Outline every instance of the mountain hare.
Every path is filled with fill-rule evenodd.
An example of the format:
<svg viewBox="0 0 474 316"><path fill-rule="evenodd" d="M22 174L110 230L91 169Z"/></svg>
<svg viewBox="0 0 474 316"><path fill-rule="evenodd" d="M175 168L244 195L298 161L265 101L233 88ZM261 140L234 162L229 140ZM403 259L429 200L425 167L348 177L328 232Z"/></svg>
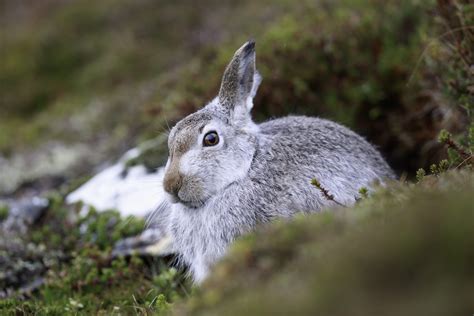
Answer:
<svg viewBox="0 0 474 316"><path fill-rule="evenodd" d="M224 255L230 243L239 236L252 230L257 224L267 222L275 218L288 218L300 212L316 212L335 203L309 182L314 177L334 196L334 200L347 205L353 204L361 187L368 187L375 181L383 182L384 178L393 178L393 173L378 151L360 136L339 124L323 119L300 116L289 116L259 124L253 123L250 112L261 78L255 68L255 42L249 41L237 50L225 71L218 96L203 108L181 120L171 130L169 136L169 158L166 165L163 184L170 203L160 208L165 212L160 216L173 240L173 248L189 267L195 281L200 282L205 278L211 266Z"/></svg>

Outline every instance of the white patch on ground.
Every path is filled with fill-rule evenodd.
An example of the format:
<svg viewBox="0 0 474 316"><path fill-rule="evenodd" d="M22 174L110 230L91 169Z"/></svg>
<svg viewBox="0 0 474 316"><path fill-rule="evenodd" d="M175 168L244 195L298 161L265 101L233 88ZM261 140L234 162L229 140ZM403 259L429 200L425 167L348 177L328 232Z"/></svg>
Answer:
<svg viewBox="0 0 474 316"><path fill-rule="evenodd" d="M165 197L164 190L162 184L165 169L161 168L156 172L149 174L144 166L137 166L129 168L127 174L123 176L126 161L136 157L139 153L138 149L133 149L128 152L115 164L103 170L75 191L69 194L66 199L67 203L71 204L81 201L86 204L94 207L99 211L110 209L116 209L124 216L132 215L140 217L144 217L154 210L161 204Z"/></svg>

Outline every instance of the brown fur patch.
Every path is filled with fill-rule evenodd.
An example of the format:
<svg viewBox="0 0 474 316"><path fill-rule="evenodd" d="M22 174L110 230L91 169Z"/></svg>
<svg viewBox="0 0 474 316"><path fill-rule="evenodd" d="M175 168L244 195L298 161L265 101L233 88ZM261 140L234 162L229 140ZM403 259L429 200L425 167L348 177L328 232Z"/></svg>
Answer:
<svg viewBox="0 0 474 316"><path fill-rule="evenodd" d="M176 196L183 183L183 176L180 172L179 169L181 157L193 146L199 133L200 128L207 123L208 116L195 113L182 120L175 128L175 132L173 134L170 146L170 164L164 177L164 181L163 183L165 191Z"/></svg>

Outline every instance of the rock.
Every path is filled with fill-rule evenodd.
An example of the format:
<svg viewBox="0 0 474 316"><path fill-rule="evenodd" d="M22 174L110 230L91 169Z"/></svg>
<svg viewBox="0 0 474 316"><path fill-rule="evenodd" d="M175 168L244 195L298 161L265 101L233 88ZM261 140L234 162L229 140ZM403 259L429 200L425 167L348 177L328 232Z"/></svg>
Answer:
<svg viewBox="0 0 474 316"><path fill-rule="evenodd" d="M64 254L59 251L49 251L42 245L38 245L26 242L19 236L14 237L10 236L9 238L0 238L0 300L12 295L19 296L27 295L41 285L43 281L43 275L52 265L64 259Z"/></svg>
<svg viewBox="0 0 474 316"><path fill-rule="evenodd" d="M14 217L18 219L21 219L25 221L30 225L34 223L43 215L45 211L48 207L49 203L48 199L36 196L32 198L23 199L18 201L11 202L10 209L10 217Z"/></svg>
<svg viewBox="0 0 474 316"><path fill-rule="evenodd" d="M17 236L27 233L28 227L37 222L37 221L46 211L49 205L49 200L36 196L31 198L22 198L19 200L7 199L9 200L2 200L9 210L7 218L1 223L0 228L1 235L6 238L7 237Z"/></svg>
<svg viewBox="0 0 474 316"><path fill-rule="evenodd" d="M48 253L43 245L39 245L28 243L25 239L29 231L29 227L37 222L44 214L48 208L50 202L46 199L37 196L32 198L22 198L18 201L14 200L3 200L9 210L7 218L0 223L0 267L0 298L5 298L15 293L15 295L24 295L36 288L42 281L42 276L48 268L48 263L55 262L46 258L57 257L58 254L54 254Z"/></svg>
<svg viewBox="0 0 474 316"><path fill-rule="evenodd" d="M86 145L80 144L68 146L58 143L44 144L41 148L34 151L28 152L19 152L7 158L0 155L0 195L6 195L14 192L24 183L37 181L38 179L64 177L66 175L70 175L73 169L84 162L86 156L91 155Z"/></svg>

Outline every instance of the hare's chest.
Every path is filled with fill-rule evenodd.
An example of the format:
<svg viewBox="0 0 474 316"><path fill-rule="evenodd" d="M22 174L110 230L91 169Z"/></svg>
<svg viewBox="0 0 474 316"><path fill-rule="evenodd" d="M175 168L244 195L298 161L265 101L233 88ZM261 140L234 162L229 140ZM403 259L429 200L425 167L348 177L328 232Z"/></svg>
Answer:
<svg viewBox="0 0 474 316"><path fill-rule="evenodd" d="M211 264L216 260L224 253L226 246L225 240L221 239L222 233L222 228L215 217L208 215L207 210L200 209L196 210L180 208L179 205L173 210L170 222L170 231L172 235L175 248L183 258L194 270L200 267L199 270L203 270L206 266Z"/></svg>

